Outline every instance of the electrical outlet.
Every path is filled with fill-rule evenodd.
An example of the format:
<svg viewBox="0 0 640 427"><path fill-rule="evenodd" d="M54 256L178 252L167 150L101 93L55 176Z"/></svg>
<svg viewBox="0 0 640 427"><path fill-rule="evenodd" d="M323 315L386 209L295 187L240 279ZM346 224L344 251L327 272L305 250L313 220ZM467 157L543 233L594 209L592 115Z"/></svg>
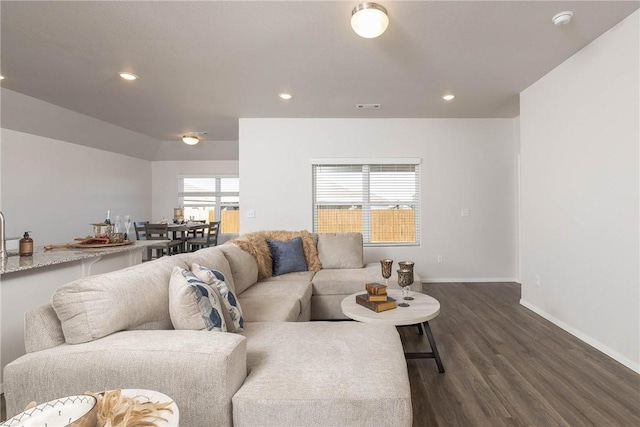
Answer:
<svg viewBox="0 0 640 427"><path fill-rule="evenodd" d="M437 255L437 263L442 263L443 261L443 256L441 255Z"/></svg>
<svg viewBox="0 0 640 427"><path fill-rule="evenodd" d="M255 218L255 210L247 210L246 217L249 218Z"/></svg>
<svg viewBox="0 0 640 427"><path fill-rule="evenodd" d="M537 286L541 286L541 279L540 275L536 275L534 276L535 280L535 285Z"/></svg>

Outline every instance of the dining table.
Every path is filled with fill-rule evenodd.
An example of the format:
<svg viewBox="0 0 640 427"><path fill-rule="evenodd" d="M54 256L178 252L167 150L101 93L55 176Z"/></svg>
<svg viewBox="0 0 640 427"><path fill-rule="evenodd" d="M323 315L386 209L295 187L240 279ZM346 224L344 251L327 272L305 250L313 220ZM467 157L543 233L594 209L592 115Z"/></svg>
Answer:
<svg viewBox="0 0 640 427"><path fill-rule="evenodd" d="M182 240L182 245L180 249L182 253L186 252L187 247L186 242L189 237L189 232L195 230L202 229L205 224L201 222L187 222L182 224L174 223L168 224L168 231L172 233L173 237L171 238L174 240Z"/></svg>

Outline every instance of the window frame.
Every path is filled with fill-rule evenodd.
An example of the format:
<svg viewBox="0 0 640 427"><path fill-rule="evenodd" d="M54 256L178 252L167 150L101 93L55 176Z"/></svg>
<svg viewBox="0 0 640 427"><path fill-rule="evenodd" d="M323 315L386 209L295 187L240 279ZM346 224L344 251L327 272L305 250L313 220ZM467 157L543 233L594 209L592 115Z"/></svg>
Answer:
<svg viewBox="0 0 640 427"><path fill-rule="evenodd" d="M362 217L361 224L364 246L371 247L412 246L421 246L421 214L422 208L421 185L421 158L335 158L311 159L312 201L312 211L313 231L317 233L318 225L318 207L323 205L328 206L327 202L318 202L316 179L317 175L317 167L346 166L361 167L363 176L362 183L362 198L361 203ZM372 202L371 183L372 166L386 166L390 168L402 166L413 166L415 181L415 197L411 202L415 211L414 225L415 229L415 241L395 242L371 242L372 234L371 220L372 210L377 204ZM337 207L346 203L335 203Z"/></svg>
<svg viewBox="0 0 640 427"><path fill-rule="evenodd" d="M177 197L178 207L185 208L185 202L184 204L185 195L205 197L213 197L214 201L213 205L202 205L205 206L210 206L214 209L215 217L215 221L221 221L223 204L222 206L222 197L238 197L238 211L240 207L240 191L234 192L223 192L221 189L221 180L230 178L238 180L238 189L239 187L239 174L222 174L218 173L214 174L179 174L177 177ZM185 192L184 187L184 179L213 179L215 183L215 187L214 191L193 192Z"/></svg>

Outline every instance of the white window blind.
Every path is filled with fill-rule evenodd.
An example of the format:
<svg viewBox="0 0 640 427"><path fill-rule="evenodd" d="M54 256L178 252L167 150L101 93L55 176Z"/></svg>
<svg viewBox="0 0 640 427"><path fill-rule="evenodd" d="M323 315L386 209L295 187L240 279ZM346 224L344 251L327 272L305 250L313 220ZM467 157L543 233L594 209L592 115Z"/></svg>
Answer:
<svg viewBox="0 0 640 427"><path fill-rule="evenodd" d="M420 244L420 163L414 159L414 163L392 163L370 162L363 164L312 164L313 184L313 210L314 232L362 232L366 245L383 245Z"/></svg>

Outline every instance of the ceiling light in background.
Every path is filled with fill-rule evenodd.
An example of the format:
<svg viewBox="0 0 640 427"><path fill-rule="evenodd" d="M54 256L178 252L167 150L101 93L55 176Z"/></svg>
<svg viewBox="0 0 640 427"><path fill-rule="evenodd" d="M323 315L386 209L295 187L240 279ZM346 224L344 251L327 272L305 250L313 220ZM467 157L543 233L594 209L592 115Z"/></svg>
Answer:
<svg viewBox="0 0 640 427"><path fill-rule="evenodd" d="M198 144L199 140L199 137L196 135L184 135L182 138L182 140L185 144L190 145L194 145Z"/></svg>
<svg viewBox="0 0 640 427"><path fill-rule="evenodd" d="M446 101L450 101L454 99L455 97L455 95L451 94L446 94L442 96L442 99Z"/></svg>
<svg viewBox="0 0 640 427"><path fill-rule="evenodd" d="M135 74L128 72L120 72L118 73L121 78L130 81L137 80L139 77Z"/></svg>
<svg viewBox="0 0 640 427"><path fill-rule="evenodd" d="M356 34L364 38L376 38L385 32L388 26L389 22L386 9L382 6L376 3L368 2L359 4L352 10L351 25Z"/></svg>
<svg viewBox="0 0 640 427"><path fill-rule="evenodd" d="M292 95L288 93L279 93L278 96L279 97L284 100L290 100L292 97Z"/></svg>
<svg viewBox="0 0 640 427"><path fill-rule="evenodd" d="M565 11L557 14L553 16L552 21L556 26L563 26L569 23L571 20L573 16L573 12L571 11Z"/></svg>
<svg viewBox="0 0 640 427"><path fill-rule="evenodd" d="M5 78L5 76L4 75L0 75L0 80L4 80Z"/></svg>

